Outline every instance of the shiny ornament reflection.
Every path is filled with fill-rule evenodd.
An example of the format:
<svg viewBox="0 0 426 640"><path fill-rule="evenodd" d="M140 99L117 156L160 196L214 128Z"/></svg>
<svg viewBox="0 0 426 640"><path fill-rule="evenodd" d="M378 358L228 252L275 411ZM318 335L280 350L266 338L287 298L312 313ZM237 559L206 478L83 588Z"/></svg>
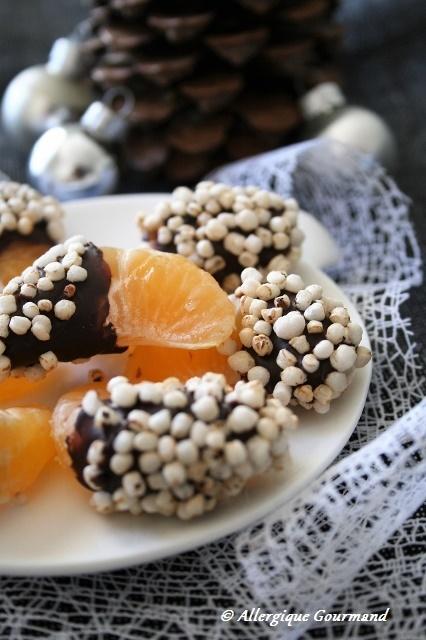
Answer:
<svg viewBox="0 0 426 640"><path fill-rule="evenodd" d="M79 42L70 38L60 38L54 43L47 64L33 66L22 71L10 82L4 94L1 111L3 127L14 144L24 151L28 150L39 136L53 126L76 120L94 97L89 81L81 78L85 68L85 58Z"/></svg>
<svg viewBox="0 0 426 640"><path fill-rule="evenodd" d="M61 200L96 196L112 192L116 188L119 177L119 171L114 158L97 142L86 134L78 123L53 128L46 132L34 145L29 162L29 178L33 185L44 193L48 193Z"/></svg>
<svg viewBox="0 0 426 640"><path fill-rule="evenodd" d="M104 146L109 147L123 138L128 126L128 116L134 106L133 94L127 88L118 87L108 91L104 96L102 101L98 100L92 102L83 114L79 122L52 128L41 136L34 146L30 155L28 167L30 182L44 193L49 193L61 200L65 200L103 195L115 191L119 178L119 171L115 159Z"/></svg>

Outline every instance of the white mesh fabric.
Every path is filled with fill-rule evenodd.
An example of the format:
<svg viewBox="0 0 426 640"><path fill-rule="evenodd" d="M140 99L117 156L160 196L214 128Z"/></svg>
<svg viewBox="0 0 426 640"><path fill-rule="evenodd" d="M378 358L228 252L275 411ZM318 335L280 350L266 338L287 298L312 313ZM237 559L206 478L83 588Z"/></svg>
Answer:
<svg viewBox="0 0 426 640"><path fill-rule="evenodd" d="M317 215L332 233L343 253L341 262L330 270L357 306L367 326L374 353L373 378L365 410L353 437L336 463L294 501L261 523L199 550L138 568L109 574L56 579L0 579L0 638L47 638L66 640L165 638L172 639L290 638L309 637L420 640L426 627L425 596L426 555L412 552L418 536L425 541L425 517L409 518L425 499L426 474L425 385L415 351L409 318L401 316L401 305L408 297L410 288L421 283L420 254L407 212L408 201L382 169L363 156L323 143L311 143L278 151L219 170L214 177L227 182L261 185L298 198L305 209ZM264 624L221 623L221 610L231 608L237 612L259 607L266 611L292 610L307 612L323 609L342 612L391 610L391 618L384 624L325 624L272 628Z"/></svg>

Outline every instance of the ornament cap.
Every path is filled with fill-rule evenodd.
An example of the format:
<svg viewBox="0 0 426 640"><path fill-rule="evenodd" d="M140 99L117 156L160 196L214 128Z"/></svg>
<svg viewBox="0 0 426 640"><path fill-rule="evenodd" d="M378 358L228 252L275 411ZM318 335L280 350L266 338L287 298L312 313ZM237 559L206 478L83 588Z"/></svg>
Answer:
<svg viewBox="0 0 426 640"><path fill-rule="evenodd" d="M337 83L333 82L325 82L319 84L305 94L300 100L300 104L303 114L306 119L310 120L319 116L328 115L332 113L346 105L346 99L341 89Z"/></svg>
<svg viewBox="0 0 426 640"><path fill-rule="evenodd" d="M48 73L65 77L76 77L82 74L85 66L85 61L86 55L83 49L81 42L73 38L67 37L61 37L54 41L53 45L49 54L49 58L46 67Z"/></svg>
<svg viewBox="0 0 426 640"><path fill-rule="evenodd" d="M80 122L84 130L93 138L103 143L109 143L117 141L121 139L126 131L128 124L127 119L134 106L134 98L130 91L124 88L117 88L107 92L104 97L104 101L96 101L91 104L83 114Z"/></svg>

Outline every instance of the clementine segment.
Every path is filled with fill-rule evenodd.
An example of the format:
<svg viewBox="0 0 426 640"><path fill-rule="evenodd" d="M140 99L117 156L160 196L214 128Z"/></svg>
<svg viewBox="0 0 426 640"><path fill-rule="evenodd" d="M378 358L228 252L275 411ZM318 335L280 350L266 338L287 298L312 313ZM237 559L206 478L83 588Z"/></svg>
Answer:
<svg viewBox="0 0 426 640"><path fill-rule="evenodd" d="M16 495L26 491L32 486L47 463L54 455L55 450L50 427L51 412L47 409L33 408L12 408L0 411L0 504L8 502Z"/></svg>
<svg viewBox="0 0 426 640"><path fill-rule="evenodd" d="M131 382L136 383L144 380L148 381L159 382L170 376L177 377L183 382L194 376L202 376L205 372L223 373L229 384L235 384L239 378L237 374L228 366L228 357L219 353L217 348L193 350L147 346L145 347L137 347L129 357L126 369L124 374Z"/></svg>
<svg viewBox="0 0 426 640"><path fill-rule="evenodd" d="M107 248L102 250L112 272L112 280L109 292L110 311L109 318L116 330L119 337L119 344L125 346L151 345L193 349L203 349L216 346L226 340L234 329L235 311L225 294L211 275L200 269L182 256L144 249L123 250Z"/></svg>
<svg viewBox="0 0 426 640"><path fill-rule="evenodd" d="M8 406L12 403L19 400L24 399L27 394L37 394L49 387L52 383L51 377L50 379L44 378L42 380L34 381L29 380L24 377L10 377L0 382L0 405L4 406Z"/></svg>

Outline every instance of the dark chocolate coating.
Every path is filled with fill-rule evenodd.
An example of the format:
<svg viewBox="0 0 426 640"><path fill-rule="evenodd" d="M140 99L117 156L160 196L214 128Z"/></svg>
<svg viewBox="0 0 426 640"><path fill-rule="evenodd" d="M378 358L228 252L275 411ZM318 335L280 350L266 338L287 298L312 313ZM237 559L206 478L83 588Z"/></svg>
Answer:
<svg viewBox="0 0 426 640"><path fill-rule="evenodd" d="M99 427L95 426L93 418L81 410L78 415L73 433L67 438L66 442L73 469L79 482L85 487L90 489L86 483L83 476L83 470L87 464L87 456L90 445L96 440L101 440L106 443L105 456L105 460L102 466L102 470L97 479L98 484L101 489L111 493L118 489L121 483L121 479L110 470L107 462L114 453L113 447L113 443L116 436L124 427L124 414L123 421L116 425L108 427Z"/></svg>
<svg viewBox="0 0 426 640"><path fill-rule="evenodd" d="M34 298L28 298L17 292L15 296L18 309L14 315L23 315L22 306L28 301L36 303L42 299L49 299L54 306L60 299L69 299L75 303L76 311L69 320L60 320L54 315L54 311L42 314L48 316L52 323L51 338L47 341L40 341L29 331L24 335L17 335L10 331L8 337L4 339L6 346L5 354L11 361L12 368L34 365L38 363L39 356L48 351L53 351L59 361L65 362L83 358L88 358L97 354L112 353L123 351L116 346L117 337L112 324L105 324L109 311L108 293L111 281L111 273L108 264L104 261L102 251L90 243L82 257L82 267L88 271L87 281L75 283L75 295L66 295L63 290L67 287L72 292L73 288L66 279L54 283L54 288L49 291L38 291ZM45 273L40 268L39 273Z"/></svg>
<svg viewBox="0 0 426 640"><path fill-rule="evenodd" d="M90 489L84 479L83 474L84 467L88 464L87 456L90 445L96 440L102 440L106 446L103 460L100 466L100 473L96 480L100 490L112 493L121 486L121 477L113 473L109 467L109 461L115 452L113 446L114 440L120 431L129 428L127 417L132 410L142 410L152 415L163 408L163 405L138 401L133 407L126 409L113 405L109 400L105 404L122 417L117 425L106 425L98 428L94 423L94 418L88 415L81 409L76 419L75 428L72 434L66 438L66 442L73 469L80 483ZM218 420L225 420L237 403L221 403ZM142 452L136 450L132 452L134 460L130 470L138 470L138 458ZM238 434L238 440L246 440L252 435L251 431ZM188 393L189 401L188 407L184 411L190 413L190 408L194 398L193 393ZM173 409L169 408L172 418L183 410L179 408ZM228 439L235 438L237 434L228 434ZM220 455L219 449L216 455Z"/></svg>
<svg viewBox="0 0 426 640"><path fill-rule="evenodd" d="M261 366L267 369L270 374L270 380L266 386L267 392L272 393L275 386L281 379L282 370L276 362L277 355L281 349L286 349L298 359L295 365L304 371L302 365L302 361L305 354L301 354L292 347L288 341L277 336L273 330L270 336L273 346L273 352L267 356L259 356L251 347L248 351L255 361L256 366ZM305 372L307 376L306 384L311 385L314 389L319 385L324 383L326 376L334 370L330 362L329 358L323 360L319 360L319 367L315 372L311 373ZM325 339L325 335L328 327L332 324L327 317L322 322L324 330L320 333L310 333L305 329L304 334L310 346L311 352L319 342ZM292 311L300 311L295 304L295 294L283 290L282 295L288 295L291 305L283 312L283 316ZM268 308L276 307L275 300L268 301Z"/></svg>

